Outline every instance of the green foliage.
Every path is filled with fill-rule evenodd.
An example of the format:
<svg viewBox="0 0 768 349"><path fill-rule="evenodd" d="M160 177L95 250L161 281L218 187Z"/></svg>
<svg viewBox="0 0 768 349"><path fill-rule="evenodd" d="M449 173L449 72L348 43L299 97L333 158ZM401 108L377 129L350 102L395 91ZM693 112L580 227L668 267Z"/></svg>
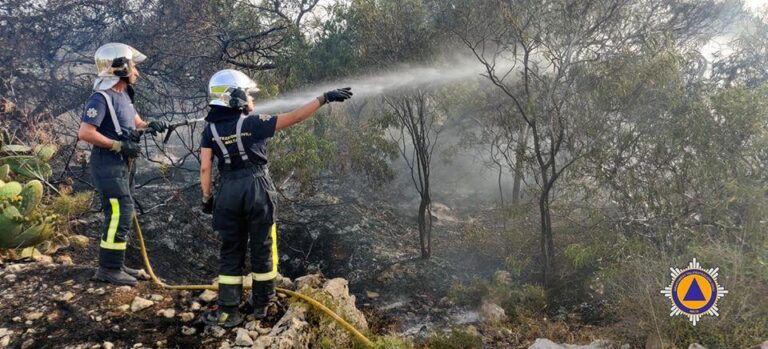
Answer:
<svg viewBox="0 0 768 349"><path fill-rule="evenodd" d="M564 252L566 256L576 268L582 268L591 265L596 262L597 256L595 247L589 245L585 245L580 243L575 243L567 246Z"/></svg>
<svg viewBox="0 0 768 349"><path fill-rule="evenodd" d="M61 229L61 234L69 235L71 222L87 213L92 203L94 192L88 191L73 193L72 187L64 187L59 190L59 195L53 198L49 208L58 217L57 224Z"/></svg>
<svg viewBox="0 0 768 349"><path fill-rule="evenodd" d="M454 282L448 292L448 296L451 301L457 305L464 306L477 306L481 304L482 299L490 293L488 281L476 279L468 282Z"/></svg>
<svg viewBox="0 0 768 349"><path fill-rule="evenodd" d="M427 347L434 349L479 349L483 347L482 339L476 331L472 332L457 328L453 328L447 335L443 334L434 334L427 340Z"/></svg>
<svg viewBox="0 0 768 349"><path fill-rule="evenodd" d="M299 182L303 190L309 190L314 176L319 174L321 170L328 168L329 164L333 162L336 152L333 144L329 141L320 137L313 131L311 123L304 123L293 127L286 131L278 134L270 144L270 150L272 159L270 169L273 173L273 177L278 183L290 177Z"/></svg>

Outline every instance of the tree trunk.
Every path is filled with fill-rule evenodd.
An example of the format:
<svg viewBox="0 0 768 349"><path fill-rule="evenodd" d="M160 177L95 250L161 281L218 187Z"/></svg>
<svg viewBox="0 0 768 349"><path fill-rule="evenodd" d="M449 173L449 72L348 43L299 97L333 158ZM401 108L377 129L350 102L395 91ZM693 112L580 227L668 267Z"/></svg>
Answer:
<svg viewBox="0 0 768 349"><path fill-rule="evenodd" d="M430 205L430 196L427 194L421 196L418 218L419 234L420 239L421 255L421 259L429 259L431 256L431 214L429 209Z"/></svg>
<svg viewBox="0 0 768 349"><path fill-rule="evenodd" d="M543 260L542 267L542 272L543 284L546 289L550 288L554 271L553 267L554 247L552 233L551 217L549 203L549 188L544 188L541 194L539 202L540 204L541 228L541 235L540 246Z"/></svg>
<svg viewBox="0 0 768 349"><path fill-rule="evenodd" d="M528 142L529 132L529 127L527 126L520 130L519 140L515 154L515 170L513 186L512 201L512 206L519 204L521 198L521 184L524 172L523 168L526 146Z"/></svg>

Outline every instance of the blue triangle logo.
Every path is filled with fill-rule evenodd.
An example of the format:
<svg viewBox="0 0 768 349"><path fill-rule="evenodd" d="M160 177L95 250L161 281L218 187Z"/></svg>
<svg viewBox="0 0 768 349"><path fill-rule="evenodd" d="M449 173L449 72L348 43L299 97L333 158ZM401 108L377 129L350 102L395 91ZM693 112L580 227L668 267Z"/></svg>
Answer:
<svg viewBox="0 0 768 349"><path fill-rule="evenodd" d="M683 300L686 301L704 301L706 300L696 280L695 277L691 285L685 295Z"/></svg>

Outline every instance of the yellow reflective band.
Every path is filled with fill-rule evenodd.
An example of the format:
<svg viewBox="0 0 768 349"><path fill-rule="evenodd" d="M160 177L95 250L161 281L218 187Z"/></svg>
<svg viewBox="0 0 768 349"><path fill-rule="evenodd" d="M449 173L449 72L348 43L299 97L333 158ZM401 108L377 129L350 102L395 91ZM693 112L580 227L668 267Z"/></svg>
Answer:
<svg viewBox="0 0 768 349"><path fill-rule="evenodd" d="M112 213L110 219L106 240L101 241L100 247L107 249L118 250L125 250L127 245L125 242L115 242L115 237L119 223L120 212L119 203L118 199L114 198L109 199L111 205Z"/></svg>
<svg viewBox="0 0 768 349"><path fill-rule="evenodd" d="M219 281L218 279L219 284L234 285L241 285L243 280L243 276L241 276L220 275L219 276Z"/></svg>
<svg viewBox="0 0 768 349"><path fill-rule="evenodd" d="M272 224L271 231L272 244L271 248L272 266L272 270L267 273L252 273L252 279L255 281L268 281L273 279L277 277L278 271L278 252L277 247L276 228L276 224Z"/></svg>

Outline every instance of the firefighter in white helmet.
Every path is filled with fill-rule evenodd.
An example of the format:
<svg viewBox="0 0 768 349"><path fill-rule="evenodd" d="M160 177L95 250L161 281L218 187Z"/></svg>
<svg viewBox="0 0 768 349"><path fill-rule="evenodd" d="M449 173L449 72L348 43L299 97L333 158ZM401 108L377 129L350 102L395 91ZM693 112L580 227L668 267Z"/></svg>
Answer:
<svg viewBox="0 0 768 349"><path fill-rule="evenodd" d="M98 75L93 85L94 92L86 102L79 131L79 138L93 145L90 160L93 182L99 192L105 217L101 232L99 259L99 267L93 279L124 285L136 285L139 270L129 268L124 265L124 258L127 242L127 236L134 211L129 182L130 169L128 163L140 154L140 145L126 136L132 130L138 128L150 128L156 132L163 132L167 126L161 121L144 122L133 107L133 86L139 77L139 73L136 64L143 62L147 57L134 48L123 43L108 43L98 48L95 54L96 71Z"/></svg>
<svg viewBox="0 0 768 349"><path fill-rule="evenodd" d="M278 262L276 234L276 192L268 171L266 147L267 141L277 131L294 125L308 118L323 105L330 102L342 102L352 96L351 88L339 89L327 92L293 111L276 115L263 115L251 114L254 106L251 93L258 91L256 83L242 72L227 69L215 73L209 81L210 110L206 118L208 124L203 131L201 143L201 167L200 176L203 198L203 213L213 213L213 227L222 240L218 282L219 288L218 307L204 314L203 319L206 323L229 327L237 326L244 320L238 309L241 300L244 265L247 250L250 248L251 259L252 293L248 301L251 305L256 319L263 319L266 315L267 308L275 293L275 279L278 273ZM214 156L218 159L218 167L221 177L214 200L211 176Z"/></svg>

